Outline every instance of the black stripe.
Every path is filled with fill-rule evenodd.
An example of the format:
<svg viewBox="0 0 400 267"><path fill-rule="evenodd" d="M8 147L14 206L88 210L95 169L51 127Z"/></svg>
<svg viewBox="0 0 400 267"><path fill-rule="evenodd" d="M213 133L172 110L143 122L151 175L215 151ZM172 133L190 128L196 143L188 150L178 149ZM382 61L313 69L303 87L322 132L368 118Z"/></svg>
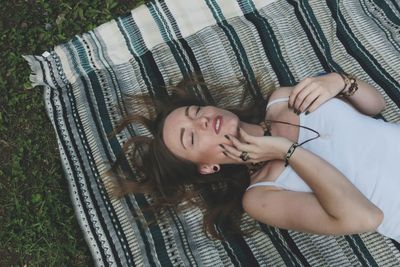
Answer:
<svg viewBox="0 0 400 267"><path fill-rule="evenodd" d="M400 7L398 1L399 0L391 0L390 2L392 3L395 8L396 8L397 12L400 12Z"/></svg>
<svg viewBox="0 0 400 267"><path fill-rule="evenodd" d="M105 263L105 266L109 266L107 261L107 257L94 227L92 223L88 221L88 225L93 236L88 238L93 241L93 239L99 249L100 255L92 255L95 260L99 260L99 256L101 257L101 261ZM83 197L82 189L79 185L78 175L76 169L72 167L71 170L72 174L72 178L77 186L76 188L78 196L76 200L82 203L82 209L87 219L91 219L88 209L85 204ZM58 137L62 137L63 135L61 127L58 120L59 117L57 113L56 105L54 101L54 89L50 87L50 95L49 100L51 104L53 112L52 117L53 115L54 127ZM59 138L61 145L71 166L74 166L73 161L66 144L64 138ZM65 113L64 112L63 119L68 133L72 132L67 120ZM62 88L59 87L57 83L55 83L58 94L61 100L62 93ZM39 61L43 74L44 72L44 68L41 61ZM76 152L76 145L72 137L72 143ZM79 154L77 154L80 164L83 164ZM65 111L64 101L60 101L63 108ZM47 76L43 75L44 82L47 84L46 77ZM46 59L48 65L50 70L51 70L50 62ZM87 174L84 171L83 174ZM87 244L91 246L91 244Z"/></svg>
<svg viewBox="0 0 400 267"><path fill-rule="evenodd" d="M182 244L182 247L184 247L183 251L188 261L193 262L193 260L196 264L197 266L197 262L195 256L196 255L193 255L191 248L190 250L189 242L186 236L185 229L185 228L182 222L179 217L176 213L174 209L170 209L169 207L168 212L170 213L170 217L174 222L174 223L176 226L180 225L180 228L184 231L182 231L178 229L177 234L178 234ZM190 256L189 254L190 252Z"/></svg>
<svg viewBox="0 0 400 267"><path fill-rule="evenodd" d="M101 133L103 129L101 125L106 129L106 133L112 131L110 120L104 99L100 89L101 87L97 78L92 68L86 75L90 82L89 86L84 78L80 78L83 84L83 88L86 95L88 105L87 105L90 110L90 114L96 114L94 107L96 106L101 114L100 118L94 115L92 116L93 122L97 130L96 132ZM112 205L108 196L102 187L105 187L96 183L96 184L99 189L98 191L102 197L106 206L111 208L108 212L112 218L115 218L115 222L110 225L118 229L115 229L115 233L119 232L122 234L118 238L121 243L125 244L128 249L128 243L120 222L116 219L117 215ZM75 38L72 42L77 52L81 64L90 66L90 64L86 54L85 49L79 41ZM98 137L108 160L112 162L112 158L107 149L107 141L103 135L99 134ZM88 144L88 140L79 116L76 116L77 125L82 129L81 136L82 134L81 140ZM133 257L130 250L126 249L121 246L127 261L128 261L129 257L132 261ZM90 160L90 155L93 155L89 145L84 151L88 160ZM93 163L92 169L100 178L100 175L96 165ZM89 90L90 86L93 89L94 98L92 100ZM95 198L91 187L89 187L89 191L93 194L91 198L95 204ZM102 216L99 216L101 222L106 226ZM95 209L99 212L101 211L99 206ZM87 179L87 183L89 184L91 180ZM99 122L99 118L102 121L102 124ZM92 102L95 100L95 103Z"/></svg>
<svg viewBox="0 0 400 267"><path fill-rule="evenodd" d="M368 250L365 246L363 242L360 238L359 235L344 235L345 239L348 243L362 266L379 266L375 261L373 257L370 254ZM353 242L352 236L355 240ZM367 260L368 262L364 261ZM364 255L365 257L362 256Z"/></svg>
<svg viewBox="0 0 400 267"><path fill-rule="evenodd" d="M163 38L165 44L169 47L176 62L184 77L188 77L191 72L191 68L184 55L178 43L173 39L167 26L167 24L163 17L160 13L154 1L146 2L146 5L155 22L159 28L160 33Z"/></svg>
<svg viewBox="0 0 400 267"><path fill-rule="evenodd" d="M280 48L279 50L280 45L271 26L266 18L262 17L256 9L252 13L248 13L243 16L255 26L264 49L263 49L273 69L276 74L278 79L281 86L291 86L296 83L295 79L290 69L282 55Z"/></svg>
<svg viewBox="0 0 400 267"><path fill-rule="evenodd" d="M204 83L205 81L202 75L202 73L201 69L193 52L193 51L185 39L181 38L183 39L179 39L180 44L181 43L189 57L190 61L192 64L194 68L195 73L201 75L199 79L200 82ZM202 91L204 94L206 98L206 103L209 104L214 105L216 104L210 92L206 86L201 85Z"/></svg>
<svg viewBox="0 0 400 267"><path fill-rule="evenodd" d="M222 240L221 243L223 245L224 249L231 261L232 265L236 267L240 267L241 265L236 257L237 253L237 251L233 252L228 242L224 240Z"/></svg>
<svg viewBox="0 0 400 267"><path fill-rule="evenodd" d="M285 238L286 243L287 243L290 250L292 252L295 254L302 264L304 266L311 266L307 260L297 246L296 242L294 241L290 235L287 230L281 229L280 230L281 235Z"/></svg>
<svg viewBox="0 0 400 267"><path fill-rule="evenodd" d="M298 1L288 0L286 1L294 7L294 12L305 33L316 56L323 67L325 72L330 72L335 71L342 72L342 69L333 59L330 52L329 43L326 39L320 26L314 15L313 10L311 9L306 1ZM304 4L304 8L303 13L306 15L310 15L310 17L306 17L304 18L301 11L300 2ZM315 34L315 36L319 36L323 37L323 40L317 40L314 38L313 31ZM323 52L318 46L318 42L320 43L322 48L327 47ZM307 10L305 10L307 4Z"/></svg>
<svg viewBox="0 0 400 267"><path fill-rule="evenodd" d="M123 104L123 100L118 96L123 93L119 90L120 86L117 79L115 75L114 69L107 66L103 62L98 55L98 62L102 62L104 67L100 70L106 70L111 78L107 79L109 82L111 79L112 85L108 89L114 89L116 98L116 102L120 110L127 114L128 112ZM122 148L116 138L107 139L107 140L111 147L112 153L115 155L119 155L119 153L122 153ZM130 167L126 157L121 157L120 161L123 171L130 177L134 177L136 176ZM105 120L102 120L104 126L104 132L109 132L113 130L108 111L106 108L104 108L105 113L101 113L109 119ZM105 106L105 100L108 96L108 92L104 93L98 94L98 97L101 98L104 105ZM97 70L96 74L100 74L96 78L98 83L102 82L104 74ZM108 156L110 162L112 162L110 154L111 152L108 151L108 146L102 147L106 152ZM97 54L99 55L101 48L97 46L92 35L89 36L92 37L93 43L97 48L98 52ZM132 127L126 127L131 135L135 135ZM102 53L103 58L107 56L103 53ZM116 114L111 113L111 117ZM93 66L96 64L92 61ZM108 86L104 85L103 87L105 88ZM82 41L86 44L85 40ZM100 91L99 89L95 92ZM99 42L101 41L97 39Z"/></svg>
<svg viewBox="0 0 400 267"><path fill-rule="evenodd" d="M202 76L202 72L197 60L195 56L193 51L187 42L182 36L175 19L172 15L169 9L164 0L159 1L162 7L173 27L174 33L175 31L176 36L181 37L177 40L181 43L182 46L189 58L189 60L193 67L195 73L201 75L200 78L200 82L204 83L205 82ZM215 105L215 102L209 91L207 87L203 85L200 85L201 88L203 93L204 94L206 99L206 103L210 104ZM185 55L183 52L182 56L184 57Z"/></svg>
<svg viewBox="0 0 400 267"><path fill-rule="evenodd" d="M150 226L148 229L153 239L155 245L154 249L156 252L156 257L159 261L162 266L173 266L171 261L166 247L167 244L163 237L161 230L162 225L157 224L157 220L156 223ZM146 208L150 206L144 195L140 194L136 194L135 199L140 208ZM142 211L143 217L147 222L151 221L155 221L155 217L153 213L149 210L147 211Z"/></svg>
<svg viewBox="0 0 400 267"><path fill-rule="evenodd" d="M251 65L249 61L245 50L241 43L241 41L232 25L229 24L222 15L222 12L217 4L215 0L206 0L206 3L213 15L213 16L217 22L218 27L223 31L235 55L237 62L245 80L248 85L252 85L249 91L253 99L263 99L260 88L256 82L254 72ZM218 17L221 16L222 20Z"/></svg>
<svg viewBox="0 0 400 267"><path fill-rule="evenodd" d="M271 232L277 240L281 243L282 247L287 254L291 259L293 262L293 266L300 266L299 262L295 254L290 249L287 243L285 241L287 240L282 239L280 236L280 228L274 227L269 226Z"/></svg>
<svg viewBox="0 0 400 267"><path fill-rule="evenodd" d="M327 4L331 11L333 17L337 25L337 35L339 39L345 48L348 53L356 59L364 70L375 82L381 86L396 105L400 108L400 86L398 82L392 77L390 75L369 52L358 40L354 35L350 27L347 23L340 10L336 1L327 1ZM384 73L380 76L379 72Z"/></svg>
<svg viewBox="0 0 400 267"><path fill-rule="evenodd" d="M244 264L244 266L259 266L259 264L253 253L246 242L245 241L242 237L235 239L235 244L234 246L236 247L235 252L240 252L240 259Z"/></svg>
<svg viewBox="0 0 400 267"><path fill-rule="evenodd" d="M142 37L135 35L134 36L133 27L138 28L131 15L131 13L117 20L117 25L119 29L125 40L127 47L134 59L138 64L140 72L140 75L145 83L149 93L152 98L157 98L162 100L169 98L167 91L165 89L165 83L162 75L160 71L150 50L146 51L144 54L137 56L130 45L131 43L130 39L138 40ZM153 94L152 88L155 92ZM125 28L128 32L124 31Z"/></svg>
<svg viewBox="0 0 400 267"><path fill-rule="evenodd" d="M225 240L221 241L226 251L232 262L236 266L250 266L254 267L259 266L258 262L248 245L242 236L234 235L236 236L229 236L224 233L224 227L217 227L219 233L225 237Z"/></svg>
<svg viewBox="0 0 400 267"><path fill-rule="evenodd" d="M395 35L395 31L393 31L393 27L387 25L387 23L380 18L379 13L375 12L370 12L370 8L368 8L366 4L370 2L367 0L368 2L363 1L365 0L360 0L360 5L364 12L366 14L370 17L383 32L393 48L400 52L399 45L395 40L397 38L393 35Z"/></svg>
<svg viewBox="0 0 400 267"><path fill-rule="evenodd" d="M129 44L130 44L129 36L127 36L124 30L120 20L118 20L117 23L121 33L124 37L127 44L127 46L133 57L138 63L141 75L148 89L149 94L153 98L158 98L160 99L169 98L164 86L165 84L162 77L161 73L155 61L151 51L148 51L143 54L137 57ZM157 258L165 265L169 265L173 264L169 261L164 263L162 260L170 260L166 248L162 244L166 245L162 239L158 238L163 236L159 228L154 226L149 229L152 236L154 240L158 240L164 243L158 243L155 247L157 254ZM142 195L136 198L139 207L145 207L149 205L147 201ZM123 24L127 25L127 23L136 25L132 18L131 14L128 15L121 19L128 20ZM144 219L148 222L154 220L154 216L153 216L147 212L143 212ZM132 36L135 40L141 38L138 36ZM154 95L150 88L154 88L155 93ZM145 240L147 236L142 236L143 240ZM150 243L144 242L148 245ZM147 254L150 256L152 254ZM149 76L149 79L146 77Z"/></svg>
<svg viewBox="0 0 400 267"><path fill-rule="evenodd" d="M400 26L400 18L394 13L392 9L385 1L379 0L375 0L373 1L375 5L380 7L390 21L396 25ZM397 4L394 4L395 8Z"/></svg>
<svg viewBox="0 0 400 267"><path fill-rule="evenodd" d="M400 253L400 243L393 239L391 239L391 240L394 245L398 250Z"/></svg>
<svg viewBox="0 0 400 267"><path fill-rule="evenodd" d="M111 82L112 86L109 86L114 89L116 100L115 100L120 110L127 114L128 112L123 104L123 100L120 96L122 94L118 80L116 76L113 68L110 68L109 64L104 63L104 62L101 58L100 54L101 52L102 57L106 58L106 54L102 53L103 49L101 47L101 43L99 47L96 42L102 42L96 37L95 33L85 36L92 40L91 42L96 49L89 50L89 46L88 48L88 52L92 51L93 55L97 55L96 60L97 63L102 63L102 67L99 69L95 69L95 73L99 75L98 81L103 82L102 71L108 74L110 78L106 80ZM94 67L96 64L91 56L91 62ZM88 46L86 39L82 39L83 43ZM105 89L105 84L101 89ZM108 96L108 91L107 93L103 96ZM94 34L96 38L93 37ZM106 59L105 61L108 63Z"/></svg>
<svg viewBox="0 0 400 267"><path fill-rule="evenodd" d="M156 264L151 253L150 245L147 239L144 228L140 220L135 220L136 224L138 227L140 234L145 245L145 249L147 253L150 266L156 266ZM107 70L108 74L114 78L115 78L115 84L112 78L112 87L121 94L120 87L116 78L114 70L103 64L105 70ZM120 159L121 164L124 170L129 177L136 177L129 165L125 156ZM131 200L130 196L125 196L124 198L130 210L135 218L138 216L134 210L134 207ZM117 140L114 138L109 141L115 143L115 145L111 145L114 152L118 151L118 153L123 151ZM118 97L118 93L116 93L117 97L116 101L121 110L125 110L126 113L125 105L121 104L123 100ZM130 133L134 135L134 131L129 131ZM104 94L99 95L102 96L104 102ZM103 61L98 57L101 63ZM107 55L101 54L105 57ZM98 52L100 49L98 46ZM100 54L100 52L97 53ZM133 262L133 257L132 260Z"/></svg>
<svg viewBox="0 0 400 267"><path fill-rule="evenodd" d="M152 255L151 250L152 245L149 242L146 236L146 231L141 222L138 218L139 216L136 212L130 196L125 196L124 198L126 202L128 205L129 209L133 215L134 219L135 217L135 222L139 230L141 239L145 245L145 249L148 260L149 259L148 263L152 266L157 266L157 265L154 260L154 256ZM136 199L139 197L142 198L144 197L140 194L136 194L132 197Z"/></svg>
<svg viewBox="0 0 400 267"><path fill-rule="evenodd" d="M262 231L267 234L270 239L271 239L272 243L280 255L282 260L285 262L285 266L299 266L296 260L294 258L293 260L293 255L291 251L283 244L281 239L275 233L273 228L265 224L261 223L259 223L260 226Z"/></svg>

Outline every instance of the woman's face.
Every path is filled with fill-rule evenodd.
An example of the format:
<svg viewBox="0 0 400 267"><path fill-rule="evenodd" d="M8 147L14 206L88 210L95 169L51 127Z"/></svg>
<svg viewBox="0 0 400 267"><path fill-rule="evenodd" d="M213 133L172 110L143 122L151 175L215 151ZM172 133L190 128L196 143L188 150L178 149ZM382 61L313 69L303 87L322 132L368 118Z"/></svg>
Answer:
<svg viewBox="0 0 400 267"><path fill-rule="evenodd" d="M198 164L212 164L229 163L233 161L222 153L223 149L218 145L223 144L230 144L230 141L223 136L227 134L237 136L237 130L240 125L240 119L233 113L226 110L211 106L187 106L178 108L173 111L166 117L164 125L163 134L164 142L168 149L177 156L191 161Z"/></svg>

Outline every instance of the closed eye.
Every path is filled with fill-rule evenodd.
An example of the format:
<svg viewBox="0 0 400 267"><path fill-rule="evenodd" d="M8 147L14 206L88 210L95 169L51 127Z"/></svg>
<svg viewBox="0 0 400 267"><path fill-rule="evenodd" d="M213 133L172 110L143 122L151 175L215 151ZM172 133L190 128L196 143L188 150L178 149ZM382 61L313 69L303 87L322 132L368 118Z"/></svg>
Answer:
<svg viewBox="0 0 400 267"><path fill-rule="evenodd" d="M197 116L201 108L201 106L198 106L195 113L195 116ZM192 131L191 138L191 142L193 146L194 144L194 134Z"/></svg>

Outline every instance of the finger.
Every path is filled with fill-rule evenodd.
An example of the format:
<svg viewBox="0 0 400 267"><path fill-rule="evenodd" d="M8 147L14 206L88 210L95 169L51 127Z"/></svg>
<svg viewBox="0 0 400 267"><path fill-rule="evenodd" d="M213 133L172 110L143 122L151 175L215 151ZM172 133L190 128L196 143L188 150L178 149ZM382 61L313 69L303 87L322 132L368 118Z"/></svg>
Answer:
<svg viewBox="0 0 400 267"><path fill-rule="evenodd" d="M297 109L301 112L305 112L316 99L320 96L320 92L318 91L312 91L304 100L300 107Z"/></svg>
<svg viewBox="0 0 400 267"><path fill-rule="evenodd" d="M224 151L233 156L238 158L242 152L242 150L240 150L237 148L233 146L229 145L225 145L227 144L223 145Z"/></svg>
<svg viewBox="0 0 400 267"><path fill-rule="evenodd" d="M331 98L326 92L323 87L322 90L319 95L307 108L308 111L311 112L315 110L321 105Z"/></svg>
<svg viewBox="0 0 400 267"><path fill-rule="evenodd" d="M296 98L296 99L292 107L293 107L294 110L300 111L300 108L306 98L315 90L317 86L315 83L310 83L312 84L309 84L305 87L304 87L302 91L300 91Z"/></svg>
<svg viewBox="0 0 400 267"><path fill-rule="evenodd" d="M320 96L315 97L315 99L305 108L304 113L305 111L307 115L309 113L312 111L310 110L312 106L318 98Z"/></svg>
<svg viewBox="0 0 400 267"><path fill-rule="evenodd" d="M309 112L312 112L316 110L321 104L325 102L322 97L318 97L310 106L311 107L307 108L308 113Z"/></svg>
<svg viewBox="0 0 400 267"><path fill-rule="evenodd" d="M244 142L242 142L234 136L230 135L226 135L226 136L231 142L234 147L240 151L246 151L251 150L251 149L250 145Z"/></svg>
<svg viewBox="0 0 400 267"><path fill-rule="evenodd" d="M238 151L241 153L233 153L229 151L225 150L223 153L228 157L229 157L235 160L244 163L242 162L247 162L251 163L252 162L256 162L252 157L250 153L242 151ZM241 156L245 154L242 153L246 153L247 155L247 159L245 158L247 160L243 160Z"/></svg>
<svg viewBox="0 0 400 267"><path fill-rule="evenodd" d="M243 161L238 157L241 155L237 156L226 150L224 150L223 153L226 157L228 157L237 161Z"/></svg>
<svg viewBox="0 0 400 267"><path fill-rule="evenodd" d="M240 139L249 144L254 144L255 142L255 137L251 135L250 135L243 129L239 127L239 135Z"/></svg>
<svg viewBox="0 0 400 267"><path fill-rule="evenodd" d="M224 155L232 159L233 159L238 162L244 162L242 158L239 156L241 156L243 152L241 151L239 151L232 147L228 146L227 146L224 151ZM251 158L249 158L248 160L249 162Z"/></svg>
<svg viewBox="0 0 400 267"><path fill-rule="evenodd" d="M289 106L292 107L293 107L295 101L297 97L297 96L302 89L312 82L312 78L308 77L308 78L303 79L300 83L295 86L292 92L289 97Z"/></svg>

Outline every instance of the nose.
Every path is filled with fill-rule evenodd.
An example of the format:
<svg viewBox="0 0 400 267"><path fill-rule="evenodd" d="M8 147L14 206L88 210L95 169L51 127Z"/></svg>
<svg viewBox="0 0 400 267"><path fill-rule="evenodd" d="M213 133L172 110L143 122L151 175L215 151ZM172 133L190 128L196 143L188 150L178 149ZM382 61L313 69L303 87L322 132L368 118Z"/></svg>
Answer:
<svg viewBox="0 0 400 267"><path fill-rule="evenodd" d="M210 123L210 119L209 118L205 116L202 116L198 118L194 121L194 123L196 126L196 128L199 128L205 130L209 127Z"/></svg>

